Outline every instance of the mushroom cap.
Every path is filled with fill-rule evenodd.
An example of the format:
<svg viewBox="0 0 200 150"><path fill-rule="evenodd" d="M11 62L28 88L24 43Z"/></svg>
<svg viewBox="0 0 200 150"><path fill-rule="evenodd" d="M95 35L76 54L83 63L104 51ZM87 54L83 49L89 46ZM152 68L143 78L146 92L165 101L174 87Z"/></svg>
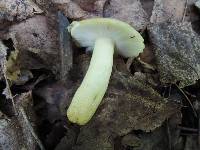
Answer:
<svg viewBox="0 0 200 150"><path fill-rule="evenodd" d="M135 57L139 55L139 53L143 51L144 47L144 40L142 37L133 27L126 23L115 19L105 18L91 18L93 19L88 19L80 21L76 21L72 22L72 23L68 29L74 39L80 47L85 47L91 50L93 50L96 39L101 38L109 38L113 40L115 45L115 49L117 53L125 57Z"/></svg>

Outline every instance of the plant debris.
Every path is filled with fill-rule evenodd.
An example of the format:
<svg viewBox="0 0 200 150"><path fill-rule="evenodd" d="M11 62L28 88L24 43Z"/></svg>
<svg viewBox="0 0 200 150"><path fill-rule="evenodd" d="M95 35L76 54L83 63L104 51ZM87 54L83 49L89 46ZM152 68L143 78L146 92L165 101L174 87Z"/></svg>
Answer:
<svg viewBox="0 0 200 150"><path fill-rule="evenodd" d="M6 22L21 21L28 18L33 16L37 14L41 14L43 11L34 3L30 0L1 0L0 3L0 22L4 22L0 25L0 29L6 26Z"/></svg>
<svg viewBox="0 0 200 150"><path fill-rule="evenodd" d="M25 93L14 99L17 101L16 107L17 109L18 116L13 117L10 119L6 119L5 117L0 119L0 148L3 149L9 149L7 150L16 149L24 149L22 148L31 149L36 149L37 145L37 142L41 140L35 138L37 138L37 137L32 126L33 124L33 122L29 123L31 122L27 119L29 118L33 119L33 113L32 115L27 117L28 116L24 113L28 113L29 111L29 116L31 111L32 114L33 112L33 108L31 108L31 94L29 93Z"/></svg>
<svg viewBox="0 0 200 150"><path fill-rule="evenodd" d="M52 21L44 16L37 16L29 19L16 25L11 26L9 32L6 37L7 39L11 38L13 40L14 46L18 51L19 49L19 62L20 68L27 69L25 70L35 69L46 68L44 69L50 70L59 77L61 73L61 72L65 71L64 75L65 74L70 70L66 68L70 68L72 63L72 52L69 52L69 54L64 54L64 52L61 56L61 52L56 51L60 49L59 44L59 39L58 30L56 23L57 22L55 16L51 18L56 22ZM69 61L66 65L66 63L61 65L61 57L63 60L62 56ZM64 40L68 40L66 38L66 36ZM49 60L55 60L53 61L47 61ZM67 49L67 51L70 50L71 49ZM64 68L66 70L63 70L63 66ZM63 49L62 46L61 49ZM65 47L66 49L66 44Z"/></svg>
<svg viewBox="0 0 200 150"><path fill-rule="evenodd" d="M200 63L198 58L200 46L199 42L200 38L193 30L191 24L187 22L183 23L178 23L174 22L172 23L164 23L157 25L153 25L148 28L149 36L150 34L150 39L154 47L154 51L156 62L157 68L160 75L160 79L163 84L167 84L172 83L172 84L179 83L179 86L182 87L188 86L196 83L197 80L200 79L199 75L200 71L200 66L199 68Z"/></svg>
<svg viewBox="0 0 200 150"><path fill-rule="evenodd" d="M83 19L94 17L106 17L115 18L126 22L130 24L136 28L136 30L143 30L146 26L148 22L148 16L147 14L142 7L142 6L139 0L134 1L130 0L126 0L122 4L120 0L110 0L112 1L108 2L105 0L97 0L93 1L89 0L84 1L84 2L80 0L71 1L73 0L65 1L59 1L55 0L54 3L57 4L60 9L64 11L65 15L72 19L78 20Z"/></svg>
<svg viewBox="0 0 200 150"><path fill-rule="evenodd" d="M200 146L200 66L199 58L200 54L200 21L199 0L83 0L0 0L0 113L0 150L19 150L23 149L32 150L65 150L166 150L199 150ZM123 58L115 54L113 64L112 73L107 91L101 103L93 117L86 125L82 126L71 123L67 118L66 112L76 91L80 85L88 69L92 54L86 48L78 48L71 38L67 28L73 21L98 17L105 17L118 19L128 23L141 33L145 44L145 50L136 58Z"/></svg>
<svg viewBox="0 0 200 150"><path fill-rule="evenodd" d="M7 50L6 46L0 41L0 78L1 80L4 76L4 72L6 72L5 69L6 60Z"/></svg>
<svg viewBox="0 0 200 150"><path fill-rule="evenodd" d="M148 23L149 18L148 17L147 13L144 10L139 0L126 0L122 3L121 4L121 0L110 0L109 3L108 2L106 6L105 4L104 17L109 17L118 19L126 22L133 26L136 30L144 30Z"/></svg>
<svg viewBox="0 0 200 150"><path fill-rule="evenodd" d="M70 17L69 18L77 20L78 19L83 19L93 17L99 17L103 16L103 11L104 5L106 1L107 0L95 0L93 1L89 0L85 0L84 2L80 0L53 0L53 3L58 6L58 8L62 10L66 16Z"/></svg>
<svg viewBox="0 0 200 150"><path fill-rule="evenodd" d="M183 17L184 14L185 4L187 0L155 0L154 5L154 7L152 13L151 19L150 19L152 23L159 23L169 21L181 21Z"/></svg>
<svg viewBox="0 0 200 150"><path fill-rule="evenodd" d="M174 114L178 113L179 105L172 102L169 102L163 98L147 84L145 82L145 75L139 73L132 78L131 75L116 71L115 70L111 77L111 81L106 95L103 101L96 114L89 124L84 127L82 127L78 136L77 146L73 149L79 150L80 149L105 149L103 148L113 149L113 145L112 141L118 136L125 135L129 133L133 130L140 130L149 131L153 130L161 125L164 120ZM82 65L82 71L84 72L88 69L84 64L88 65L89 59L84 57L80 57L83 59L78 58ZM67 144L69 139L65 139ZM134 89L134 94L132 90L132 89ZM177 109L177 112L173 111Z"/></svg>

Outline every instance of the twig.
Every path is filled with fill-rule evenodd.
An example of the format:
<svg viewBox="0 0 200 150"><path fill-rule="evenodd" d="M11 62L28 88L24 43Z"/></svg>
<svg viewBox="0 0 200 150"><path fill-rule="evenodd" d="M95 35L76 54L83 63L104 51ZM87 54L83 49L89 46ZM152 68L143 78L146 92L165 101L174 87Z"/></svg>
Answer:
<svg viewBox="0 0 200 150"><path fill-rule="evenodd" d="M30 123L29 122L29 121L25 112L23 108L24 107L19 107L19 111L21 112L22 116L23 117L26 124L32 135L35 139L41 150L45 150L44 145L43 147L42 143L34 131L34 130Z"/></svg>
<svg viewBox="0 0 200 150"><path fill-rule="evenodd" d="M197 116L197 114L195 110L193 105L188 97L182 89L175 83L176 86L184 96L186 98L190 105L192 109L195 116L196 118Z"/></svg>
<svg viewBox="0 0 200 150"><path fill-rule="evenodd" d="M186 0L184 11L183 15L182 22L184 22L187 11L188 4L188 0Z"/></svg>
<svg viewBox="0 0 200 150"><path fill-rule="evenodd" d="M72 49L70 41L70 35L68 31L67 33L67 28L70 24L66 16L60 11L58 11L58 19L59 25L58 23L59 31L59 44L61 65L60 66L60 79L64 81L65 81L67 75L69 71L72 67Z"/></svg>
<svg viewBox="0 0 200 150"><path fill-rule="evenodd" d="M188 92L189 91L185 91L186 94L193 98L196 98L197 96Z"/></svg>
<svg viewBox="0 0 200 150"><path fill-rule="evenodd" d="M194 132L198 132L198 129L191 128L187 127L178 126L177 128L181 130Z"/></svg>

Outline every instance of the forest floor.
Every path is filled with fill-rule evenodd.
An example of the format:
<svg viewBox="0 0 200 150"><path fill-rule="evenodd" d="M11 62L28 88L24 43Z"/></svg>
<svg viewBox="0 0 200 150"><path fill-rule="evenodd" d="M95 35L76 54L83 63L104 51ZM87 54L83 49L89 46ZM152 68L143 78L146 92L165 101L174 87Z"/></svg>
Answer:
<svg viewBox="0 0 200 150"><path fill-rule="evenodd" d="M0 0L0 7L0 150L98 150L200 150L200 145L200 31L200 1L196 0ZM107 91L100 105L91 120L84 127L72 123L67 119L66 111L89 66L92 53L88 52L83 48L78 48L66 29L72 21L95 17L102 17L119 19L131 25L144 37L145 49L137 58L124 58L115 54L112 73Z"/></svg>

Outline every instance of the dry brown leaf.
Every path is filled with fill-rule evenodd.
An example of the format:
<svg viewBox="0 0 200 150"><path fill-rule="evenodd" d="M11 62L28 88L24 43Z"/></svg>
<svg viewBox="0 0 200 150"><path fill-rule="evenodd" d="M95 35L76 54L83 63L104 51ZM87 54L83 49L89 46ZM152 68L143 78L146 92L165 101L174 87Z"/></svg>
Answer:
<svg viewBox="0 0 200 150"><path fill-rule="evenodd" d="M30 0L1 0L0 3L0 21L20 21L32 16L35 14L42 13L42 10L34 3Z"/></svg>
<svg viewBox="0 0 200 150"><path fill-rule="evenodd" d="M167 23L155 24L148 27L148 31L150 39L150 41L153 45L153 52L155 56L155 60L161 83L164 85L169 84L174 84L178 83L179 87L182 88L195 84L200 78L199 73L200 75L200 61L198 56L200 53L199 51L200 47L200 37L193 31L191 23L187 22L182 23L172 22L165 22Z"/></svg>
<svg viewBox="0 0 200 150"><path fill-rule="evenodd" d="M61 79L61 75L66 76L69 70L72 65L72 50L70 44L70 40L66 27L67 27L66 18L56 16L52 14L49 14L48 17L44 16L38 15L32 18L30 18L17 24L11 26L7 34L2 38L7 39L11 39L15 50L20 50L17 59L18 67L19 65L22 70L39 69L44 68L50 70L57 75L55 76ZM13 67L9 67L11 72L13 73ZM8 66L13 66L12 63ZM61 62L63 59L67 60ZM54 61L48 61L52 59ZM62 49L62 54L60 53ZM13 74L10 75L12 75L13 78Z"/></svg>
<svg viewBox="0 0 200 150"><path fill-rule="evenodd" d="M15 150L19 149L28 148L28 145L30 149L31 148L35 148L36 147L36 143L34 147L33 144L30 144L32 142L32 137L30 140L29 140L23 136L22 129L19 124L17 120L15 119L11 119L10 121L6 119L0 119L0 149L8 149L6 150L17 149ZM28 141L31 141L31 142L29 142L30 145L27 144Z"/></svg>
<svg viewBox="0 0 200 150"><path fill-rule="evenodd" d="M148 22L148 16L146 12L144 10L140 2L140 0L122 0L124 1L118 0L110 0L110 1L105 8L104 13L104 17L109 17L118 19L126 22L130 24L138 30L143 30L146 26Z"/></svg>
<svg viewBox="0 0 200 150"><path fill-rule="evenodd" d="M142 7L142 6L139 0L123 0L125 1L117 0L110 0L108 3L108 0L84 0L86 1L78 0L54 0L53 2L54 4L58 4L60 9L65 13L65 15L72 19L76 20L89 18L96 17L106 17L115 18L126 22L130 24L138 30L143 29L145 28L147 23L148 23L148 16Z"/></svg>
<svg viewBox="0 0 200 150"><path fill-rule="evenodd" d="M55 0L51 1L55 4L57 4L60 9L65 13L65 15L72 19L78 20L76 19L82 19L94 17L98 17L96 16L102 17L103 15L103 8L106 1L107 0L83 0L85 1L77 0Z"/></svg>
<svg viewBox="0 0 200 150"><path fill-rule="evenodd" d="M152 14L150 21L152 23L157 23L164 22L170 20L181 21L183 17L185 9L186 0L155 0L154 5L153 11Z"/></svg>
<svg viewBox="0 0 200 150"><path fill-rule="evenodd" d="M86 11L94 13L94 14L100 12L100 14L103 10L104 5L107 0L83 0L85 1L81 0L74 0L74 2L76 2L80 7L82 9Z"/></svg>
<svg viewBox="0 0 200 150"><path fill-rule="evenodd" d="M37 145L39 146L41 150L44 150L44 148L34 129L37 117L36 117L33 106L32 92L30 90L29 92L20 94L15 97L16 104L16 108L18 113L17 118L19 124L21 128L21 131L19 131L23 134L22 136L27 138L29 140L24 140L23 142L27 143L23 145L26 147L33 147L29 149L35 149L33 148Z"/></svg>
<svg viewBox="0 0 200 150"><path fill-rule="evenodd" d="M0 119L0 149L13 150L20 150L24 149L31 150L36 149L37 145L39 145L41 150L45 150L44 149L34 130L35 123L36 119L35 115L33 111L33 104L31 92L26 92L28 93L22 93L22 94L15 97L15 100L17 108L18 115L15 116L9 119L4 117Z"/></svg>
<svg viewBox="0 0 200 150"><path fill-rule="evenodd" d="M36 17L28 19L18 24L14 25L10 28L9 33L6 38L11 38L13 41L15 48L19 50L19 63L22 68L29 69L35 69L44 68L52 70L55 72L58 71L59 65L59 50L58 37L57 30L53 19L51 17L51 22L46 18L48 17L40 16L36 16ZM54 61L49 61L49 60L53 60ZM50 24L53 22L54 24Z"/></svg>
<svg viewBox="0 0 200 150"><path fill-rule="evenodd" d="M113 69L111 78L110 80L108 89L96 113L88 124L89 127L93 123L97 125L101 128L111 131L119 135L124 135L128 133L132 130L141 130L148 131L153 130L157 127L161 126L164 120L179 110L178 108L179 106L173 103L164 100L146 81L147 77L145 74L137 72L134 76L126 72L127 73L120 72L114 69ZM79 56L78 61L79 61L78 65L79 69L79 73L84 75L87 70L89 64L89 60L87 56L80 58Z"/></svg>
<svg viewBox="0 0 200 150"><path fill-rule="evenodd" d="M134 130L138 130L151 131L157 128L162 124L164 120L172 115L179 113L177 105L172 102L164 100L161 96L148 86L142 78L144 74L140 73L134 76L130 76L127 74L123 77L123 73L117 72L113 72L110 83L109 88L105 97L103 101L97 111L95 115L88 124L81 128L75 146L72 148L75 150L100 150L104 149L109 150L113 150L114 144L113 140L118 138L116 137L123 137ZM147 136L141 140L141 145L148 137ZM156 142L150 141L151 145L154 144L156 145ZM143 147L148 147L143 145L140 150L146 149ZM66 143L68 143L70 139L66 139ZM149 140L153 140L150 137Z"/></svg>

